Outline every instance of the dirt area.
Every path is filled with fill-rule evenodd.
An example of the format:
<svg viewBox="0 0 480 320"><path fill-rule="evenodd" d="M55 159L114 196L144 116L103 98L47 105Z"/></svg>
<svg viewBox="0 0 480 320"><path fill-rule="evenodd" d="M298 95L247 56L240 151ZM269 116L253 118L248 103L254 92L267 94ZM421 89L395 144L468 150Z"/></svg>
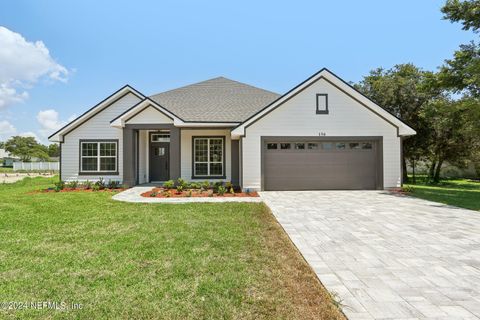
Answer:
<svg viewBox="0 0 480 320"><path fill-rule="evenodd" d="M40 176L45 177L52 177L53 175L54 174L40 173L0 173L0 183L13 183L23 179L26 177L36 177Z"/></svg>

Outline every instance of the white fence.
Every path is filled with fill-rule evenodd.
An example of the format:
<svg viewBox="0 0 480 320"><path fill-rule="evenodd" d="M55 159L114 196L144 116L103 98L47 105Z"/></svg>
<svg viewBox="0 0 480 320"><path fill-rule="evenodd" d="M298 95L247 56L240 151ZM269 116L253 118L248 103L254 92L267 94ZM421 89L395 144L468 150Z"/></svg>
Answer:
<svg viewBox="0 0 480 320"><path fill-rule="evenodd" d="M44 171L58 171L59 169L59 162L14 162L13 165L13 170L16 171L22 170L29 171L35 171L39 170Z"/></svg>

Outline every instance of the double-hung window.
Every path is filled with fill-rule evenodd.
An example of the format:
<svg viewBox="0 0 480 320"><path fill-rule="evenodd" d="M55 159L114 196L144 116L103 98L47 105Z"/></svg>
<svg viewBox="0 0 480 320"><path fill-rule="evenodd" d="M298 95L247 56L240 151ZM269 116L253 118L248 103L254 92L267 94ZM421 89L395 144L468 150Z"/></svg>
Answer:
<svg viewBox="0 0 480 320"><path fill-rule="evenodd" d="M193 137L193 178L208 177L224 177L224 160L225 154L224 149L225 141L224 137Z"/></svg>
<svg viewBox="0 0 480 320"><path fill-rule="evenodd" d="M118 151L118 144L116 140L100 141L88 140L80 141L80 172L84 174L107 173L116 173L118 169L117 167Z"/></svg>

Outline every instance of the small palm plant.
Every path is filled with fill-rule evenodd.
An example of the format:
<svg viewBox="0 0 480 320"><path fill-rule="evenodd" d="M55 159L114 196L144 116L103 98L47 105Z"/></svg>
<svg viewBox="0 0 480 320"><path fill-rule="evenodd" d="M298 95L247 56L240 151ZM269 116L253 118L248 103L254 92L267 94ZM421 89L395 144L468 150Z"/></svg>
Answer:
<svg viewBox="0 0 480 320"><path fill-rule="evenodd" d="M227 189L223 186L218 186L217 189L217 193L221 196L223 196L225 194L226 190Z"/></svg>
<svg viewBox="0 0 480 320"><path fill-rule="evenodd" d="M203 191L207 191L210 187L210 182L206 180L207 181L205 181L201 184L201 188Z"/></svg>

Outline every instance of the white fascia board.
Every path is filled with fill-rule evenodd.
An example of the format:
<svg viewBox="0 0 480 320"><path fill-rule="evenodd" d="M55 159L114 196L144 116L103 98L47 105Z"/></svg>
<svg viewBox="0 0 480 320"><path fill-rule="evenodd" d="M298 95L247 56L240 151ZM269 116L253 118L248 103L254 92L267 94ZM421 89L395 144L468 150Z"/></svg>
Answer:
<svg viewBox="0 0 480 320"><path fill-rule="evenodd" d="M176 116L152 100L148 98L137 104L136 106L119 117L111 122L110 126L118 128L122 128L125 127L125 122L130 118L136 115L140 111L145 108L150 106L156 109L165 115L173 120L174 124L183 124L184 122Z"/></svg>
<svg viewBox="0 0 480 320"><path fill-rule="evenodd" d="M145 98L144 95L139 92L128 85L127 85L122 88L97 105L92 108L77 118L69 123L49 137L48 140L52 142L63 142L63 135L83 123L84 119L87 119L99 112L110 105L113 102L119 98L129 93L131 93L139 97Z"/></svg>
<svg viewBox="0 0 480 320"><path fill-rule="evenodd" d="M219 122L184 122L182 123L173 123L178 127L204 127L208 128L215 127L234 127L238 125L240 123L235 123L227 122L223 123Z"/></svg>

